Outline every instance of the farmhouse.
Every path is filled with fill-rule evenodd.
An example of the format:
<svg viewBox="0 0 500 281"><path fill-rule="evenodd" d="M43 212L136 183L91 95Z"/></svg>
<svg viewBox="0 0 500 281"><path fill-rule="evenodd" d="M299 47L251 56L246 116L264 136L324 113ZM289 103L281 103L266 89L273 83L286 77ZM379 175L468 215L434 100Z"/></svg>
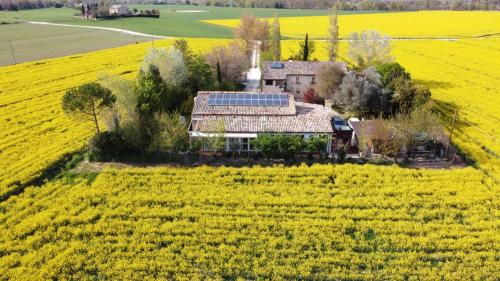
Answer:
<svg viewBox="0 0 500 281"><path fill-rule="evenodd" d="M267 133L291 134L303 136L306 140L312 136L326 136L328 141L325 149L326 153L331 153L331 144L333 132L331 121L330 111L321 105L296 102L292 94L286 93L277 93L263 92L259 93L247 92L199 92L195 100L189 132L191 138L202 138L219 137L222 133L225 140L225 151L251 152L256 150L252 144L252 139L257 138L259 134ZM208 142L204 141L202 151L213 151ZM222 132L217 128L223 125Z"/></svg>
<svg viewBox="0 0 500 281"><path fill-rule="evenodd" d="M123 5L111 5L109 9L109 15L114 16L112 15L119 16L128 15L130 12L127 6Z"/></svg>
<svg viewBox="0 0 500 281"><path fill-rule="evenodd" d="M300 101L303 100L304 93L309 89L314 87L316 83L316 77L319 71L324 65L328 64L328 62L317 62L295 61L266 61L263 63L262 78L262 90L265 92L288 92L293 93L295 99Z"/></svg>

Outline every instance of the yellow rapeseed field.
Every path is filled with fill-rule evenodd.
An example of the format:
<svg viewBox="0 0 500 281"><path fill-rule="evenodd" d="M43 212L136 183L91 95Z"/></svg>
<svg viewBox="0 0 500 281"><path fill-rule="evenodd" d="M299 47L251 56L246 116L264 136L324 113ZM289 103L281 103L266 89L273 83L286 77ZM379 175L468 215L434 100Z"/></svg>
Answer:
<svg viewBox="0 0 500 281"><path fill-rule="evenodd" d="M299 167L247 168L147 168L103 171L91 185L83 180L57 180L37 188L30 188L0 204L0 276L7 280L307 280L496 280L498 271L498 212L499 197L496 190L482 183L488 180L484 174L473 168L450 170L416 170L370 165L304 165Z"/></svg>
<svg viewBox="0 0 500 281"><path fill-rule="evenodd" d="M363 14L343 15L339 16L340 37L347 38L351 32L357 32L369 29L378 31L394 38L424 38L465 37L499 33L500 31L500 13L496 12L490 12L476 11L472 12L454 11L421 11L417 12L410 12ZM281 29L282 35L294 38L303 38L307 32L313 38L326 38L329 22L328 16L314 16L312 17L286 17L280 18ZM231 19L227 20L207 20L208 23L234 27L239 24L239 19Z"/></svg>
<svg viewBox="0 0 500 281"><path fill-rule="evenodd" d="M0 196L14 189L16 184L27 182L35 177L49 165L65 154L81 148L94 131L91 123L76 122L68 118L63 112L60 104L62 96L67 89L90 81L94 81L100 73L122 74L130 78L135 77L139 64L147 49L151 47L151 43L144 43L94 52L85 54L27 63L0 68L0 172ZM223 42L219 39L188 39L190 46L196 51L208 50L214 45ZM168 46L173 40L154 41L154 47Z"/></svg>
<svg viewBox="0 0 500 281"><path fill-rule="evenodd" d="M439 40L420 40L392 41L394 59L408 69L413 78L429 86L432 91L432 98L436 102L435 107L442 115L447 125L451 125L451 119L457 107L459 111L459 119L452 139L468 156L476 160L479 167L499 180L500 176L500 145L498 137L500 133L500 36L476 39L462 39L457 41ZM298 41L285 41L282 47L284 59L298 49ZM328 59L324 41L317 41L315 58L322 60ZM346 61L347 43L342 42L340 48L341 58Z"/></svg>

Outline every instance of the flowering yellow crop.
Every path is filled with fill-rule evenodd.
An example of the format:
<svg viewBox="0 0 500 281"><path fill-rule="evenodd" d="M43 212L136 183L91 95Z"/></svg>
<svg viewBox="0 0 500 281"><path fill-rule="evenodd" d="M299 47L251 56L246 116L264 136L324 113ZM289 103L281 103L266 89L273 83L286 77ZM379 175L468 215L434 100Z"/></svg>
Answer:
<svg viewBox="0 0 500 281"><path fill-rule="evenodd" d="M340 37L348 37L350 33L357 32L369 29L378 31L395 38L413 38L460 37L475 36L489 34L495 34L500 32L500 13L496 12L490 12L476 11L472 12L454 11L420 11L417 12L379 13L373 14L366 14L344 15L339 16ZM280 18L281 29L282 35L297 38L303 38L307 32L313 38L326 38L329 22L328 16L314 16L312 17L286 17ZM208 20L205 22L232 27L239 25L239 19L230 19L228 20Z"/></svg>
<svg viewBox="0 0 500 281"><path fill-rule="evenodd" d="M487 180L484 174L473 168L450 170L412 170L395 167L346 165L306 165L297 167L249 168L152 168L103 171L91 185L79 180L73 183L58 179L39 188L29 188L23 193L0 204L0 277L11 280L237 280L323 280L496 280L498 271L498 202L497 192L481 182Z"/></svg>
<svg viewBox="0 0 500 281"><path fill-rule="evenodd" d="M441 113L447 126L451 126L451 120L456 107L459 111L458 122L453 135L453 141L486 172L500 180L500 144L498 138L500 134L500 61L500 37L490 37L478 39L462 39L457 41L431 40L392 41L394 59L403 65L411 74L414 79L429 86L432 91L432 98L435 102L435 109ZM288 57L298 49L298 41L286 41L282 46L284 59ZM327 53L325 43L317 40L316 45L317 52L315 57L321 60L327 60ZM342 42L340 46L341 59L346 60L347 43Z"/></svg>
<svg viewBox="0 0 500 281"><path fill-rule="evenodd" d="M93 132L92 124L70 120L62 111L60 103L62 96L67 89L96 79L99 73L107 73L122 74L130 78L134 76L138 69L139 63L152 43L144 43L94 52L85 54L27 63L0 68L0 196L7 192L11 191L16 183L25 183L37 176L45 168L65 154L81 148ZM196 51L203 51L208 50L215 44L221 44L221 39L188 39L189 45ZM168 46L173 40L154 41L154 47Z"/></svg>

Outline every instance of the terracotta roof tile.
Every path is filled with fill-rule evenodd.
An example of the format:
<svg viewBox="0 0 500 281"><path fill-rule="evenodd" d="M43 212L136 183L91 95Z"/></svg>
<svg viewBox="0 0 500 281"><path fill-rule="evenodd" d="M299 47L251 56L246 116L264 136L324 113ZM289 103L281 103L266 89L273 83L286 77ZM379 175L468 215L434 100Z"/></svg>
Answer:
<svg viewBox="0 0 500 281"><path fill-rule="evenodd" d="M204 132L213 132L219 122L223 122L226 132L239 133L333 133L330 112L321 105L311 104L293 101L293 96L290 95L289 106L285 107L245 106L214 106L208 105L208 96L211 92L199 92L196 98L192 116L192 130Z"/></svg>

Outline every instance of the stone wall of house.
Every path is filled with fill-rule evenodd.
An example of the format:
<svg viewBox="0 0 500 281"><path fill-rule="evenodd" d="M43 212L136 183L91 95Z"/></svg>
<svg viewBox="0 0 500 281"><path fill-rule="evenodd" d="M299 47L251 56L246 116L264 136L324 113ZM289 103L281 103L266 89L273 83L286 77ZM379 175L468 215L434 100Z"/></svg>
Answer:
<svg viewBox="0 0 500 281"><path fill-rule="evenodd" d="M315 83L315 76L313 75L289 75L288 77L287 75L286 86L286 90L289 92L293 94L296 101L303 101L303 98L306 91L311 88L314 87Z"/></svg>

